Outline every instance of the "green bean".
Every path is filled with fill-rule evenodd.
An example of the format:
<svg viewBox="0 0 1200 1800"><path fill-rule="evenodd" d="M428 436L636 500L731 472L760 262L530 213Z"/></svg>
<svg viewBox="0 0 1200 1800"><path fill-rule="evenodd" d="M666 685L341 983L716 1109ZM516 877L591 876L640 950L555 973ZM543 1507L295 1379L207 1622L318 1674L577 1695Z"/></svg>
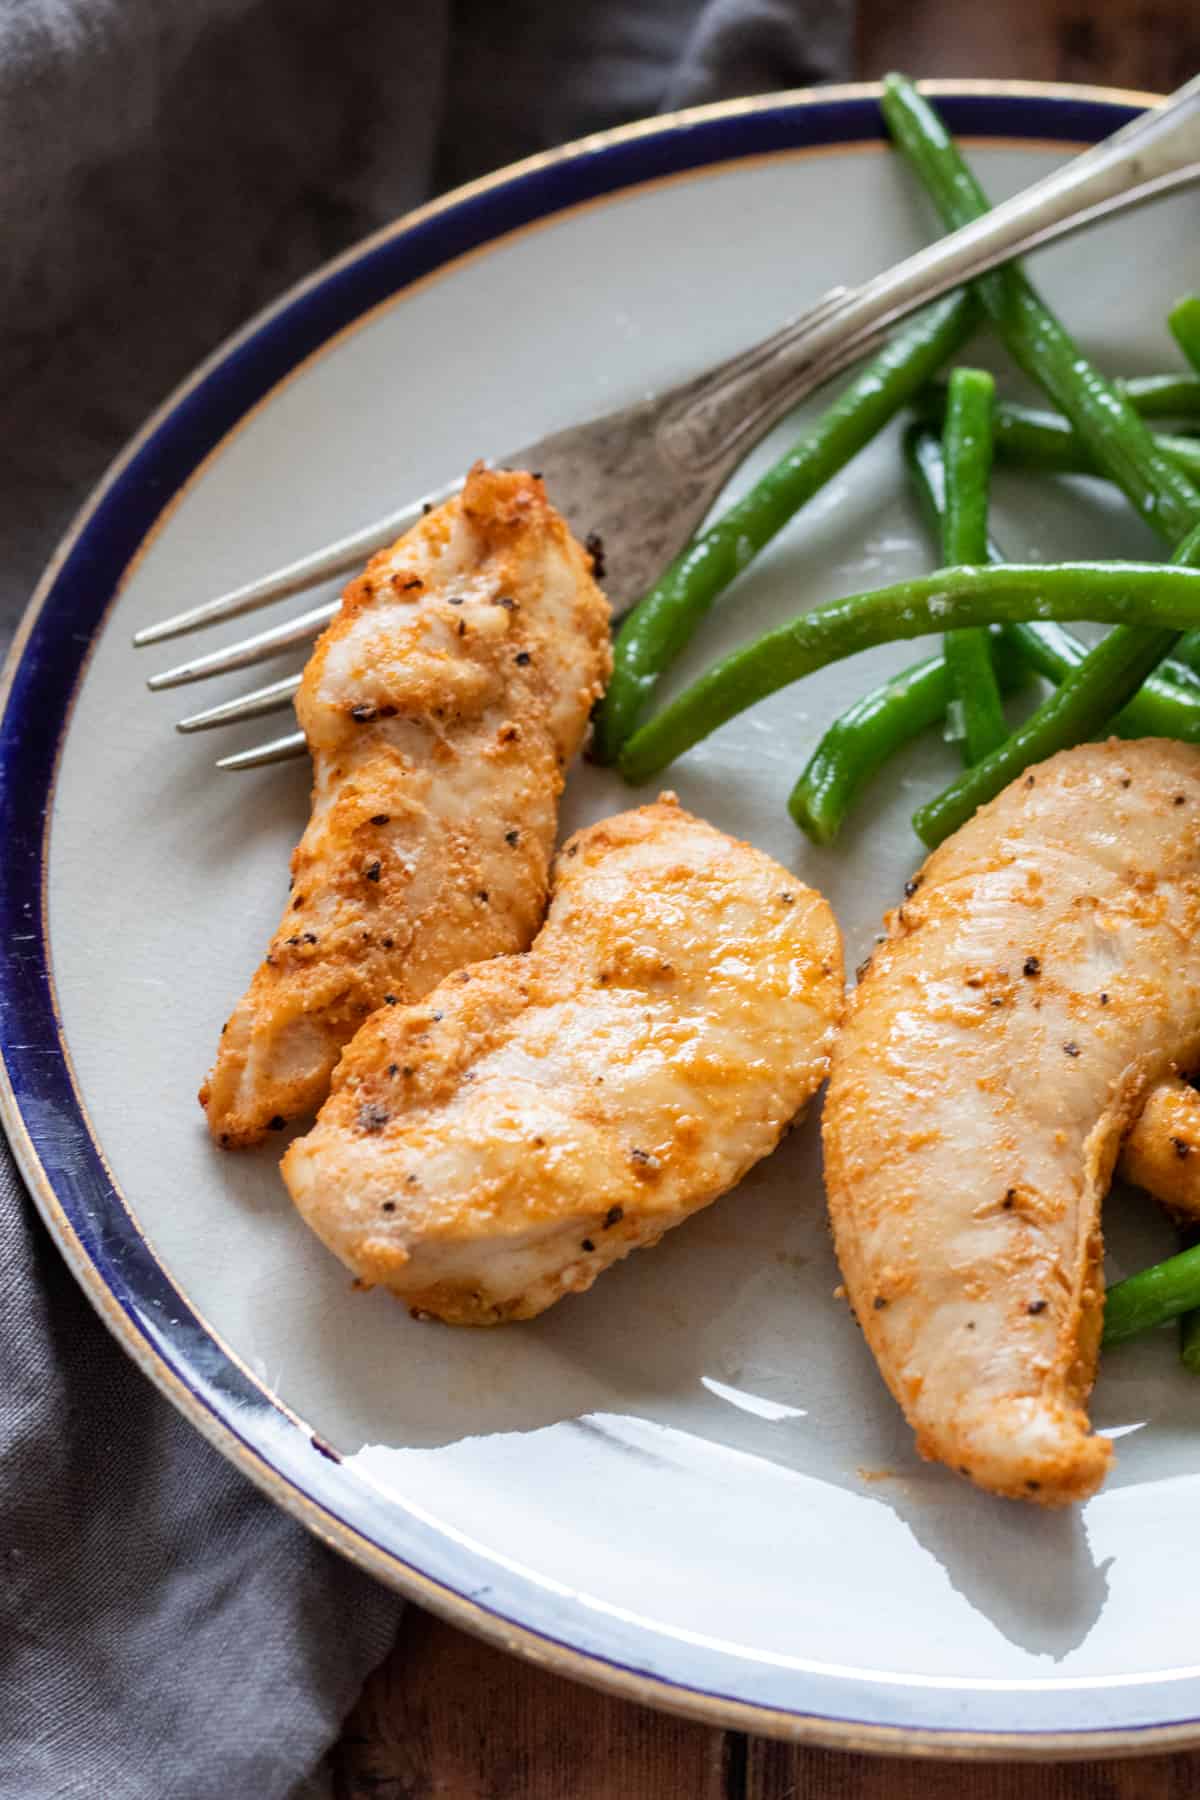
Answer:
<svg viewBox="0 0 1200 1800"><path fill-rule="evenodd" d="M1104 473L1068 420L1060 414L1002 400L995 405L993 417L993 440L996 460L1010 466L1052 473L1100 474ZM1200 478L1200 438L1156 433L1154 440L1161 451L1192 479ZM918 398L916 409L919 418L940 429L946 417L947 389L932 383Z"/></svg>
<svg viewBox="0 0 1200 1800"><path fill-rule="evenodd" d="M930 657L891 678L848 707L826 730L794 785L788 803L793 820L815 843L832 845L860 791L898 750L944 717L950 693L944 657ZM945 468L940 441L919 426L910 426L905 434L905 457L915 457L914 471L935 539L941 545ZM990 646L1002 690L1016 687L1022 675L1022 659L1014 654L1014 636L1020 629L1056 631L1056 626L1022 627L1010 625L992 634ZM919 464L927 443L935 461L927 478ZM989 560L1003 559L987 544Z"/></svg>
<svg viewBox="0 0 1200 1800"><path fill-rule="evenodd" d="M1123 489L1140 514L1174 546L1200 520L1200 491L1158 450L1151 433L1125 397L1085 359L1069 333L1042 302L1018 265L1006 265L978 279L973 288L1016 363L1047 392L1076 428L1096 460ZM889 131L930 194L945 226L956 229L990 210L986 196L936 112L903 76L886 77L881 105Z"/></svg>
<svg viewBox="0 0 1200 1800"><path fill-rule="evenodd" d="M956 368L950 377L943 443L946 472L946 502L942 526L942 563L946 566L984 563L987 558L987 520L992 451L991 417L996 385L991 375L979 370ZM975 764L1006 739L1008 731L986 633L976 628L945 633L944 647L953 711L961 720L960 746L964 763Z"/></svg>
<svg viewBox="0 0 1200 1800"><path fill-rule="evenodd" d="M1166 658L1121 711L1103 729L1123 738L1166 737L1200 743L1200 677L1184 665ZM1008 628L1028 667L1059 686L1073 670L1081 666L1093 649L1065 630L1052 624L1038 626L1015 624Z"/></svg>
<svg viewBox="0 0 1200 1800"><path fill-rule="evenodd" d="M1168 316L1168 324L1181 350L1194 370L1200 372L1200 296L1194 294L1183 299L1174 306Z"/></svg>
<svg viewBox="0 0 1200 1800"><path fill-rule="evenodd" d="M1200 559L1200 490L1161 452L1149 430L1122 393L1089 364L1062 325L1044 306L1019 267L1006 266L979 279L974 288L1016 362L1039 382L1071 422L1099 466L1120 486L1145 520L1179 546L1174 561ZM914 817L915 828L927 843L936 844L1015 777L1025 765L1090 737L1135 694L1143 681L1176 644L1175 632L1139 629L1111 632L1016 733ZM936 113L902 77L888 77L881 103L890 132L920 175L947 226L959 227L988 210L987 199Z"/></svg>
<svg viewBox="0 0 1200 1800"><path fill-rule="evenodd" d="M1197 741L1197 705L1200 700L1200 678L1191 667L1173 658L1165 660L1111 724L1111 729L1123 737L1164 736ZM1090 648L1058 624L1040 621L1010 624L1004 629L1030 668L1057 685L1086 660ZM945 501L945 467L940 440L920 425L910 427L904 436L904 458L926 522L936 541L940 542ZM1006 560L990 538L987 544L987 560L997 564ZM1193 640L1194 633L1181 638L1179 649Z"/></svg>
<svg viewBox="0 0 1200 1800"><path fill-rule="evenodd" d="M1181 637L1175 646L1172 655L1173 664L1184 666L1191 671L1200 675L1200 632L1188 632Z"/></svg>
<svg viewBox="0 0 1200 1800"><path fill-rule="evenodd" d="M1191 1374L1200 1374L1200 1309L1194 1308L1180 1315L1179 1355L1182 1362Z"/></svg>
<svg viewBox="0 0 1200 1800"><path fill-rule="evenodd" d="M997 460L1009 466L1053 473L1105 474L1065 418L1051 412L1019 407L1009 404L997 409L995 431L995 452ZM1200 479L1200 439L1181 435L1157 433L1153 440L1160 452L1191 480Z"/></svg>
<svg viewBox="0 0 1200 1800"><path fill-rule="evenodd" d="M793 821L816 843L827 846L834 842L859 792L900 748L944 718L951 695L947 659L940 655L927 658L880 685L847 708L826 730L793 788L788 803ZM1012 627L991 634L989 646L1000 690L1007 692L1018 686L1026 674L1025 664L1010 635Z"/></svg>
<svg viewBox="0 0 1200 1800"><path fill-rule="evenodd" d="M1114 624L1132 619L1156 628L1140 635L1156 647L1154 661L1162 660L1161 638L1200 621L1200 569L1155 564L1109 563L950 568L818 607L791 620L714 665L701 678L632 736L621 755L620 768L630 782L643 782L724 722L785 685L835 661L879 643L924 635L930 631L1034 619L1091 619ZM1114 643L1114 632L1085 660L1085 670ZM1121 702L1113 701L1099 714L1103 723ZM1135 688L1155 664L1138 669Z"/></svg>
<svg viewBox="0 0 1200 1800"><path fill-rule="evenodd" d="M1148 1268L1114 1285L1108 1292L1105 1305L1103 1343L1107 1346L1121 1342L1164 1324L1200 1306L1200 1246L1196 1246Z"/></svg>
<svg viewBox="0 0 1200 1800"><path fill-rule="evenodd" d="M1058 688L985 762L977 765L913 815L914 829L928 847L939 844L1029 766L1044 761L1059 750L1088 740L1125 707L1175 643L1177 633L1172 629L1148 631L1141 620L1137 629L1110 632L1062 682ZM1200 532L1195 545L1200 552Z"/></svg>
<svg viewBox="0 0 1200 1800"><path fill-rule="evenodd" d="M860 372L797 444L687 547L625 619L614 643L614 671L595 725L592 754L598 761L612 762L639 719L661 676L678 658L724 588L809 499L860 451L963 343L978 320L977 308L969 298L952 294L913 319Z"/></svg>
<svg viewBox="0 0 1200 1800"><path fill-rule="evenodd" d="M1200 377L1189 373L1179 374L1167 374L1117 379L1115 384L1143 418L1188 417L1200 415Z"/></svg>
<svg viewBox="0 0 1200 1800"><path fill-rule="evenodd" d="M1173 309L1169 321L1172 329L1189 360L1200 370L1200 300L1193 295ZM1181 1321L1182 1339L1181 1353L1186 1363L1200 1373L1200 1314L1190 1315ZM1174 659L1200 673L1200 632L1191 632L1184 635L1174 647Z"/></svg>
<svg viewBox="0 0 1200 1800"><path fill-rule="evenodd" d="M1191 1374L1200 1374L1200 1308L1195 1308L1180 1314L1178 1324L1178 1348L1180 1360ZM1182 1251L1200 1244L1200 1230L1194 1224L1181 1228L1179 1247Z"/></svg>

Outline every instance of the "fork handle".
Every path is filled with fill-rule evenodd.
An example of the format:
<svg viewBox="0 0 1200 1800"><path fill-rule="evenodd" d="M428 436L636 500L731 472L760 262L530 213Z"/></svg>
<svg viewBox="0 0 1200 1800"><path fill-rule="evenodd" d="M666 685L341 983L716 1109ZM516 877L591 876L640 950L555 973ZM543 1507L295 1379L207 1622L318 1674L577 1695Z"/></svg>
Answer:
<svg viewBox="0 0 1200 1800"><path fill-rule="evenodd" d="M837 290L769 338L697 379L658 423L659 448L680 470L699 475L728 459L732 446L749 446L814 389L869 352L901 320L939 296L1032 249L1200 180L1200 79L1196 77L1165 102L1001 205L858 287Z"/></svg>

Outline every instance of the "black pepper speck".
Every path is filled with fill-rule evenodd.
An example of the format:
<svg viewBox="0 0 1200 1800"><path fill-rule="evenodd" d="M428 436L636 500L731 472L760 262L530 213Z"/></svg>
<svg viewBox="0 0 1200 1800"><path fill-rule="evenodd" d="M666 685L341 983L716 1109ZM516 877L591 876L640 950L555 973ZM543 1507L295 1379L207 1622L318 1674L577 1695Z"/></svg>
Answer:
<svg viewBox="0 0 1200 1800"><path fill-rule="evenodd" d="M585 541L585 548L592 559L594 576L597 581L603 580L606 570L606 563L604 545L600 533L594 531L587 534Z"/></svg>

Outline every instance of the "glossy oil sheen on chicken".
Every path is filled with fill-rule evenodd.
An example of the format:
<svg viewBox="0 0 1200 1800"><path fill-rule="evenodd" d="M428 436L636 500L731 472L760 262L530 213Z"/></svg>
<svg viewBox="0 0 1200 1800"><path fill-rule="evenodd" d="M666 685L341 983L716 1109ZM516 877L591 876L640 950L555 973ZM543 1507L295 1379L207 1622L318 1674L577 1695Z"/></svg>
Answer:
<svg viewBox="0 0 1200 1800"><path fill-rule="evenodd" d="M591 575L591 561L530 474L476 468L459 496L432 512L348 586L340 612L314 649L295 704L315 762L311 821L292 859L292 898L265 960L224 1030L215 1065L201 1094L213 1136L227 1146L250 1144L320 1105L340 1050L377 1005L413 1002L462 964L527 946L542 921L564 768L578 749L610 668L607 604Z"/></svg>
<svg viewBox="0 0 1200 1800"><path fill-rule="evenodd" d="M315 1129L288 1149L282 1172L300 1212L321 1238L365 1283L386 1285L418 1311L457 1323L484 1325L535 1316L566 1293L583 1291L608 1266L716 1199L771 1149L823 1080L843 995L840 936L828 904L767 856L695 819L668 797L577 833L558 858L549 917L531 952L478 965L447 980L420 1006L380 1011L348 1046Z"/></svg>
<svg viewBox="0 0 1200 1800"><path fill-rule="evenodd" d="M852 1305L886 1380L916 1431L919 1449L997 1493L1057 1504L1085 1497L1101 1483L1112 1456L1108 1440L1090 1434L1085 1408L1095 1369L1104 1306L1099 1211L1123 1138L1149 1092L1177 1067L1195 1067L1200 1029L1200 750L1176 742L1113 742L1066 751L1018 779L930 857L895 914L852 1000L834 1059L824 1121L827 1187L837 1250Z"/></svg>

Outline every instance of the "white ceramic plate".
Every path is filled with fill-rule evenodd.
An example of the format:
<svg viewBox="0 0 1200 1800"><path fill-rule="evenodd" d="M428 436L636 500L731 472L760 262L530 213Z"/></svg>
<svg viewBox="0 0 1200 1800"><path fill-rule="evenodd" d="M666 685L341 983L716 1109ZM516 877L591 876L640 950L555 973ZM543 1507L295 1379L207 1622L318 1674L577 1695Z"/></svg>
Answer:
<svg viewBox="0 0 1200 1800"><path fill-rule="evenodd" d="M1200 1737L1200 1671L1190 1610L1175 1603L1200 1582L1200 1390L1179 1369L1168 1334L1107 1357L1094 1400L1097 1424L1120 1438L1113 1479L1082 1512L1052 1517L990 1499L919 1460L842 1304L824 1220L815 1117L715 1208L536 1322L485 1333L417 1325L382 1293L360 1296L292 1212L270 1151L236 1158L212 1149L194 1095L222 1021L273 930L307 800L303 766L235 778L212 773L213 740L172 736L179 696L149 696L133 630L351 528L491 454L675 380L752 341L833 283L867 276L923 241L927 210L882 144L870 89L714 108L590 141L457 194L348 256L250 326L167 404L98 490L45 578L10 666L0 807L6 853L0 1029L8 1079L6 1123L49 1226L122 1342L193 1420L281 1503L382 1577L511 1647L645 1699L755 1729L884 1747L1047 1754ZM834 668L738 719L671 771L685 804L756 842L828 892L856 961L919 855L908 815L954 768L939 741L902 756L870 794L836 851L817 854L788 822L786 792L822 728L848 700L915 652L899 645ZM829 486L737 586L677 676L794 609L930 565L889 433ZM1189 194L1044 255L1038 276L1087 346L1114 372L1171 365L1164 310L1195 282L1200 200ZM993 195L1007 194L1130 116L1131 96L960 84L946 101ZM995 533L1012 554L1159 554L1145 530L1100 485L1007 478L998 480ZM1129 1196L1109 1207L1111 1265L1119 1274L1166 1251L1170 1234ZM567 788L563 830L630 803L617 779L579 767ZM755 453L739 488L796 432L795 420Z"/></svg>

